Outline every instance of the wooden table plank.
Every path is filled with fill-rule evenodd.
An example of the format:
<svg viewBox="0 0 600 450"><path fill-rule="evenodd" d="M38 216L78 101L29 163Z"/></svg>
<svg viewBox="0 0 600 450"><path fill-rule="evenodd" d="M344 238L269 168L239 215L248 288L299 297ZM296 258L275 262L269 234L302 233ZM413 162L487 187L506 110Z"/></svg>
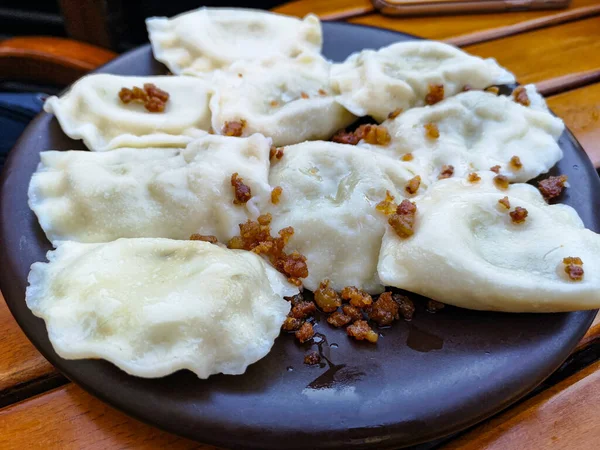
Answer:
<svg viewBox="0 0 600 450"><path fill-rule="evenodd" d="M186 449L217 450L215 447L199 444L162 431L133 419L101 402L71 383L71 384L4 409L0 411L0 448L7 450L12 449L19 450L27 448L70 449L99 448L104 449L115 449L134 448L139 450L168 448L172 450Z"/></svg>
<svg viewBox="0 0 600 450"><path fill-rule="evenodd" d="M294 16L303 17L307 14L312 13L316 14L323 20L337 20L345 18L352 17L374 11L374 8L370 0L326 0L328 1L316 0L309 1L303 0L297 0L285 4L272 9L275 12Z"/></svg>
<svg viewBox="0 0 600 450"><path fill-rule="evenodd" d="M599 361L534 397L491 419L443 447L444 450L491 450L524 449L585 450L597 448L600 440L600 429L597 425L597 418L600 414L600 361Z"/></svg>

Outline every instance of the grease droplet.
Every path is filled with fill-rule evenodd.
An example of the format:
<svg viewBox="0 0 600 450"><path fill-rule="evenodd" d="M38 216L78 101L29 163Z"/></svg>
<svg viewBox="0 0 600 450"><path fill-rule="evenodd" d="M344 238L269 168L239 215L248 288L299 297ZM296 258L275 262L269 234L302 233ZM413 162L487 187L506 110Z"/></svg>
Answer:
<svg viewBox="0 0 600 450"><path fill-rule="evenodd" d="M294 370L292 366L289 366L285 369L289 372L292 372Z"/></svg>
<svg viewBox="0 0 600 450"><path fill-rule="evenodd" d="M577 165L573 165L573 169L578 170L579 168L579 166Z"/></svg>
<svg viewBox="0 0 600 450"><path fill-rule="evenodd" d="M334 343L330 344L330 347L333 348L337 348L339 347L338 344Z"/></svg>

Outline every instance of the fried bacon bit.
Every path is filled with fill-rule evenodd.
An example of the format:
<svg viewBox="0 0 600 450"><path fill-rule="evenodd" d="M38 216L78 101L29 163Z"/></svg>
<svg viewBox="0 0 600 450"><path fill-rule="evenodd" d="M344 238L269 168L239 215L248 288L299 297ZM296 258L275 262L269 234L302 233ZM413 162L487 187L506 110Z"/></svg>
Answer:
<svg viewBox="0 0 600 450"><path fill-rule="evenodd" d="M273 100L270 102L270 106L272 107L276 107L279 106L279 102L275 100Z"/></svg>
<svg viewBox="0 0 600 450"><path fill-rule="evenodd" d="M320 284L318 288L314 291L314 300L318 307L323 311L327 313L331 312L336 311L339 306L341 306L342 302L339 295L333 288L329 287L330 280L323 280Z"/></svg>
<svg viewBox="0 0 600 450"><path fill-rule="evenodd" d="M237 205L244 204L248 202L252 197L251 188L243 183L243 178L239 177L237 172L231 175L231 184L234 189L234 199L233 203Z"/></svg>
<svg viewBox="0 0 600 450"><path fill-rule="evenodd" d="M314 334L314 330L312 325L308 322L304 322L300 328L295 332L295 336L301 344L313 338Z"/></svg>
<svg viewBox="0 0 600 450"><path fill-rule="evenodd" d="M361 310L351 305L342 305L342 310L344 314L345 315L351 318L351 321L361 320L363 317Z"/></svg>
<svg viewBox="0 0 600 450"><path fill-rule="evenodd" d="M567 274L571 280L576 281L580 281L583 279L584 271L582 267L583 263L579 257L567 257L563 259L563 264L566 264L564 269Z"/></svg>
<svg viewBox="0 0 600 450"><path fill-rule="evenodd" d="M511 157L509 164L514 170L519 170L521 169L523 165L519 157L515 155Z"/></svg>
<svg viewBox="0 0 600 450"><path fill-rule="evenodd" d="M388 220L388 222L400 238L408 238L414 234L414 227L415 217L417 209L416 204L407 200L405 198L397 208L396 213L391 215Z"/></svg>
<svg viewBox="0 0 600 450"><path fill-rule="evenodd" d="M394 294L393 297L394 301L399 305L399 312L405 320L409 321L412 320L415 311L415 307L413 301L409 297L402 295L398 294Z"/></svg>
<svg viewBox="0 0 600 450"><path fill-rule="evenodd" d="M369 318L375 322L380 326L390 326L394 320L398 320L400 318L399 311L399 305L394 300L391 292L383 292L373 304L368 313Z"/></svg>
<svg viewBox="0 0 600 450"><path fill-rule="evenodd" d="M304 356L304 364L311 365L316 365L320 363L321 359L320 354L316 351L311 351Z"/></svg>
<svg viewBox="0 0 600 450"><path fill-rule="evenodd" d="M403 109L402 108L398 108L388 114L388 119L392 120L399 116L403 111Z"/></svg>
<svg viewBox="0 0 600 450"><path fill-rule="evenodd" d="M454 173L454 166L450 165L443 165L440 174L439 173L438 179L444 179L452 177Z"/></svg>
<svg viewBox="0 0 600 450"><path fill-rule="evenodd" d="M381 201L376 205L376 209L381 212L388 216L393 214L396 212L397 206L394 202L394 195L393 197L388 189L386 192L386 196L385 200Z"/></svg>
<svg viewBox="0 0 600 450"><path fill-rule="evenodd" d="M346 328L347 334L352 337L359 341L366 340L372 343L376 343L378 339L378 334L374 332L365 320L358 320Z"/></svg>
<svg viewBox="0 0 600 450"><path fill-rule="evenodd" d="M492 167L491 166L490 171L491 171L497 174L499 174L501 166L500 165L496 165Z"/></svg>
<svg viewBox="0 0 600 450"><path fill-rule="evenodd" d="M503 175L496 175L493 179L494 183L498 189L507 189L509 186L509 181L507 177Z"/></svg>
<svg viewBox="0 0 600 450"><path fill-rule="evenodd" d="M299 278L306 278L308 275L308 270L306 262L306 257L295 251L288 255L282 252L282 256L274 263L275 268L280 272L288 276L288 281L298 286L302 284Z"/></svg>
<svg viewBox="0 0 600 450"><path fill-rule="evenodd" d="M498 199L498 203L504 207L506 210L510 209L510 205L509 198L506 196L499 200Z"/></svg>
<svg viewBox="0 0 600 450"><path fill-rule="evenodd" d="M567 175L561 175L559 176L551 176L548 178L539 182L537 187L547 201L558 196L562 193L563 190L568 179Z"/></svg>
<svg viewBox="0 0 600 450"><path fill-rule="evenodd" d="M412 153L405 153L401 158L402 161L412 161L414 158Z"/></svg>
<svg viewBox="0 0 600 450"><path fill-rule="evenodd" d="M494 94L495 95L499 95L500 89L499 91L499 87L495 86L490 86L486 88L485 87L484 91L490 93Z"/></svg>
<svg viewBox="0 0 600 450"><path fill-rule="evenodd" d="M213 235L203 235L195 233L190 236L190 240L195 241L203 241L208 242L212 244L216 244L218 243L218 239Z"/></svg>
<svg viewBox="0 0 600 450"><path fill-rule="evenodd" d="M358 138L360 142L360 140L364 140L366 143L374 145L380 145L384 146L389 144L391 140L391 137L386 127L381 125L363 124L356 129L354 133Z"/></svg>
<svg viewBox="0 0 600 450"><path fill-rule="evenodd" d="M463 86L462 91L463 92L467 92L473 90L472 86L468 84L467 84Z"/></svg>
<svg viewBox="0 0 600 450"><path fill-rule="evenodd" d="M337 311L336 311L327 318L327 322L333 326L338 328L344 326L348 324L352 321L351 317L341 312Z"/></svg>
<svg viewBox="0 0 600 450"><path fill-rule="evenodd" d="M428 300L426 308L428 312L433 313L443 309L446 305L442 303L434 300Z"/></svg>
<svg viewBox="0 0 600 450"><path fill-rule="evenodd" d="M300 301L295 304L290 311L289 316L296 319L305 319L308 317L313 315L316 311L316 305L311 301Z"/></svg>
<svg viewBox="0 0 600 450"><path fill-rule="evenodd" d="M526 219L528 215L528 213L527 209L517 206L514 211L510 212L510 216L513 223L518 224L525 222Z"/></svg>
<svg viewBox="0 0 600 450"><path fill-rule="evenodd" d="M271 195L271 202L276 205L279 204L280 198L281 195L283 190L281 186L277 186L272 190Z"/></svg>
<svg viewBox="0 0 600 450"><path fill-rule="evenodd" d="M308 99L309 97L309 95L305 92L301 92L300 96L301 96L302 99Z"/></svg>
<svg viewBox="0 0 600 450"><path fill-rule="evenodd" d="M354 132L350 131L346 131L345 129L341 129L335 133L331 140L333 142L350 145L356 145L359 143L360 139Z"/></svg>
<svg viewBox="0 0 600 450"><path fill-rule="evenodd" d="M434 85L430 84L428 89L429 89L428 93L425 98L426 105L432 105L437 103L444 99L444 85Z"/></svg>
<svg viewBox="0 0 600 450"><path fill-rule="evenodd" d="M282 330L287 331L295 331L299 330L303 323L303 321L299 319L293 317L287 316L282 326Z"/></svg>
<svg viewBox="0 0 600 450"><path fill-rule="evenodd" d="M424 127L426 131L426 137L430 139L435 139L439 138L440 134L436 123L428 123L424 125Z"/></svg>
<svg viewBox="0 0 600 450"><path fill-rule="evenodd" d="M514 101L524 106L530 106L531 103L526 90L523 86L519 86L513 90L512 94Z"/></svg>
<svg viewBox="0 0 600 450"><path fill-rule="evenodd" d="M283 157L284 153L284 149L283 147L279 147L271 146L270 151L270 161L274 158L278 160L279 160Z"/></svg>
<svg viewBox="0 0 600 450"><path fill-rule="evenodd" d="M241 78L243 78L243 74L242 73L238 73L238 77Z"/></svg>
<svg viewBox="0 0 600 450"><path fill-rule="evenodd" d="M410 194L415 194L418 190L420 186L421 182L421 178L418 174L416 176L409 180L406 186L405 187L405 191Z"/></svg>
<svg viewBox="0 0 600 450"><path fill-rule="evenodd" d="M169 95L167 92L160 89L155 85L151 83L145 83L142 89L135 86L131 89L123 87L118 94L121 101L126 104L131 102L142 103L147 111L155 113L165 111L166 104L169 99Z"/></svg>
<svg viewBox="0 0 600 450"><path fill-rule="evenodd" d="M326 96L328 95L326 91L323 89L319 89L318 92L319 95L322 96Z"/></svg>
<svg viewBox="0 0 600 450"><path fill-rule="evenodd" d="M365 308L369 306L373 303L372 297L368 293L353 286L348 286L343 288L341 292L341 296L342 300L349 301L350 305L361 309Z"/></svg>
<svg viewBox="0 0 600 450"><path fill-rule="evenodd" d="M482 179L481 178L477 173L474 172L469 174L467 178L469 182L474 183L478 182Z"/></svg>
<svg viewBox="0 0 600 450"><path fill-rule="evenodd" d="M245 119L240 121L230 121L232 122L226 121L222 128L222 135L236 137L240 137L243 135L243 131L246 124Z"/></svg>

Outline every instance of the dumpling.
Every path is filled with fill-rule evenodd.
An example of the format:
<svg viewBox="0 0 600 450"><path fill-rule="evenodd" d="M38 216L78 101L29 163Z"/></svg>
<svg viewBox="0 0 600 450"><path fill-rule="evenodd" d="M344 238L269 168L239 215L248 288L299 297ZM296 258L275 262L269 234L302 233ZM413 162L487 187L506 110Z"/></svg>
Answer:
<svg viewBox="0 0 600 450"><path fill-rule="evenodd" d="M105 74L95 74L84 77L75 83L67 93L60 97L53 96L47 99L44 106L45 111L55 114L65 134L74 139L82 139L89 150L102 151L123 147L183 147L194 138L204 135L210 127L209 92L206 82L196 78L167 76L142 77L120 76ZM132 102L126 104L119 98L119 93L122 88L142 88L146 84L153 84L170 95L163 112L149 112L142 103Z"/></svg>
<svg viewBox="0 0 600 450"><path fill-rule="evenodd" d="M185 149L121 149L103 153L76 151L61 152L57 151L42 152L40 165L32 178L29 188L29 204L50 241L106 242L123 237L162 237L176 239L187 239L194 233L216 236L222 243L239 233L238 224L257 217L270 199L268 176L270 140L260 135L242 138L207 135L189 144ZM250 189L252 197L246 204L234 204L234 190L230 179L235 172Z"/></svg>
<svg viewBox="0 0 600 450"><path fill-rule="evenodd" d="M385 216L376 210L376 205L386 197L386 190L398 198L403 197L406 184L415 174L411 165L355 146L315 141L286 147L282 159L272 165L269 179L272 186L282 186L282 193L278 204L271 207L272 227L276 231L291 225L295 231L287 246L291 250L296 250L307 257L309 275L304 281L305 287L314 291L324 279L330 279L332 288L339 290L347 286L354 286L376 294L384 289L376 272L376 268L382 236L385 230Z"/></svg>
<svg viewBox="0 0 600 450"><path fill-rule="evenodd" d="M417 106L423 106L431 85L443 85L443 93L445 97L450 97L462 91L467 85L474 89L481 89L492 85L514 83L515 79L513 75L498 65L494 59L482 59L468 54L457 48L440 42L430 41L417 41L394 44L379 50L366 50L353 54L344 63L332 65L332 85L341 92L337 100L351 112L358 116L371 116L380 122L386 119L388 114L400 108L405 110Z"/></svg>
<svg viewBox="0 0 600 450"><path fill-rule="evenodd" d="M511 97L499 96L481 91L470 91L445 100L435 105L412 109L401 114L394 119L383 123L391 135L391 143L384 149L400 157L411 152L415 163L420 165L423 171L437 178L443 165L453 165L455 176L462 177L470 172L489 169L499 164L502 174L514 182L524 182L546 172L562 158L562 151L557 142L564 129L563 122L540 107L526 107L513 101ZM436 125L440 137L430 137L425 127L430 124ZM362 143L358 145L374 148L368 144ZM519 160L510 161L515 155Z"/></svg>
<svg viewBox="0 0 600 450"><path fill-rule="evenodd" d="M571 207L564 205L548 205L534 186L526 184L514 184L504 191L496 188L493 182L494 173L482 172L480 182L472 183L464 179L451 178L435 183L422 197L416 199L417 210L414 236L402 240L390 227L385 233L378 265L378 273L383 283L423 295L442 302L470 309L515 312L553 312L600 308L600 236L585 228L577 214ZM577 272L573 278L565 271L571 263L584 270L583 278L577 282ZM498 202L508 196L509 209ZM518 207L526 209L527 214L523 221L524 213ZM563 261L571 257L581 261Z"/></svg>
<svg viewBox="0 0 600 450"><path fill-rule="evenodd" d="M322 31L319 19L311 13L302 20L295 18L251 9L201 8L194 11L182 14L170 19L163 17L147 18L146 23L155 58L165 64L175 74L187 73L200 74L223 68L238 60L251 61L275 56L286 57L294 57L305 51L320 53L322 42Z"/></svg>
<svg viewBox="0 0 600 450"><path fill-rule="evenodd" d="M355 117L335 101L335 94L329 86L329 63L320 56L313 54L304 54L295 59L274 58L267 60L252 62L245 61L233 64L228 71L217 74L213 80L215 92L210 102L213 129L218 133L227 134L232 123L240 123L242 132L246 135L258 132L272 138L275 146L282 146L298 143L308 140L327 139L339 129L345 127L354 121Z"/></svg>
<svg viewBox="0 0 600 450"><path fill-rule="evenodd" d="M120 239L106 244L61 243L56 250L48 253L48 263L39 262L32 264L26 296L27 305L35 315L45 320L50 341L58 355L66 359L104 358L130 374L147 378L161 377L182 369L189 369L202 379L214 374L243 374L248 366L264 357L270 350L291 307L283 297L297 294L298 289L289 284L283 276L252 252L230 250L205 242L162 239Z"/></svg>

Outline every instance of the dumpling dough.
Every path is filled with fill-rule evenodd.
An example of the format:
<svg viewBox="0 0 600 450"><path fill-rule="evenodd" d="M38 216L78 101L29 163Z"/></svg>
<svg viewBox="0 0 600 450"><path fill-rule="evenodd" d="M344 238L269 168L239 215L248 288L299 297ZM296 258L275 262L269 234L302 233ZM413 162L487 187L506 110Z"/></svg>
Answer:
<svg viewBox="0 0 600 450"><path fill-rule="evenodd" d="M430 85L443 85L446 98L462 91L466 84L475 89L481 89L491 85L514 83L515 79L513 75L498 65L494 59L482 59L468 54L454 47L440 42L430 41L416 41L394 44L379 50L366 50L353 54L344 63L332 65L332 85L342 92L337 100L355 115L362 116L370 115L380 122L386 119L389 113L399 108L406 109L423 105Z"/></svg>
<svg viewBox="0 0 600 450"><path fill-rule="evenodd" d="M311 13L302 20L296 18L250 9L201 8L194 11L182 14L170 19L163 17L147 18L146 23L155 58L165 64L175 74L187 73L198 74L226 67L235 61L242 60L250 61L274 56L294 57L305 51L320 53L322 42L322 31L319 19Z"/></svg>
<svg viewBox="0 0 600 450"><path fill-rule="evenodd" d="M398 157L411 152L415 163L420 165L423 171L432 175L433 179L437 178L442 166L448 164L454 166L454 176L464 177L467 173L479 170L487 170L496 165L501 165L501 173L514 182L524 182L546 172L562 158L562 151L557 142L564 129L564 124L560 119L543 110L543 103L536 103L536 107L525 107L513 101L512 97L500 96L481 91L470 91L445 100L435 105L412 109L401 114L394 119L383 123L392 137L391 142L386 148ZM427 137L424 126L430 123L437 125L440 138L434 139ZM510 161L513 156L518 156L522 164L520 169L513 168ZM376 148L364 143L358 145Z"/></svg>
<svg viewBox="0 0 600 450"><path fill-rule="evenodd" d="M202 379L214 374L243 374L248 366L264 357L270 351L291 306L283 297L296 294L298 289L290 285L285 278L252 252L229 250L206 242L159 239L120 239L106 244L61 243L57 249L46 254L50 263L33 263L26 295L27 305L35 315L45 320L49 338L56 352L65 359L101 358L108 360L129 374L147 378L161 377L182 369L189 369Z"/></svg>
<svg viewBox="0 0 600 450"><path fill-rule="evenodd" d="M29 189L29 204L50 241L106 242L122 237L161 237L186 240L194 233L216 236L222 243L239 233L238 224L257 217L270 199L268 176L270 140L258 134L245 139L229 137L206 135L182 149L120 149L110 152L56 151L42 152L40 165L32 178ZM236 171L250 188L253 196L246 205L233 205L234 193L230 178Z"/></svg>
<svg viewBox="0 0 600 450"><path fill-rule="evenodd" d="M272 166L269 179L272 186L281 186L283 190L279 204L272 206L272 226L275 231L291 225L295 232L288 245L289 250L296 250L307 257L309 275L304 281L305 287L314 291L323 279L329 279L333 288L340 290L346 286L355 286L371 293L380 293L384 289L375 270L386 221L385 216L376 210L376 205L384 199L388 189L397 199L402 198L406 182L416 175L411 165L355 146L316 141L286 147L283 158Z"/></svg>
<svg viewBox="0 0 600 450"><path fill-rule="evenodd" d="M209 91L205 82L197 78L165 76L143 77L120 76L104 74L87 75L75 83L67 93L59 98L54 96L47 99L44 106L44 111L55 114L64 132L73 139L82 139L89 150L102 151L123 147L183 147L196 137L203 136L210 127ZM142 104L136 103L123 104L118 95L121 88L143 87L144 83L152 83L170 94L164 113L154 113L147 111Z"/></svg>
<svg viewBox="0 0 600 450"><path fill-rule="evenodd" d="M233 64L228 71L217 74L213 80L215 92L210 102L213 128L217 133L221 133L226 122L245 122L244 134L261 133L273 139L274 145L281 146L299 143L308 140L328 139L339 129L345 127L354 121L355 117L335 101L335 94L329 86L329 63L320 56L312 54L304 54L295 59L274 58L257 62L245 61Z"/></svg>
<svg viewBox="0 0 600 450"><path fill-rule="evenodd" d="M514 312L555 312L599 308L600 304L600 236L584 228L576 212L569 205L547 205L541 195L533 186L526 184L513 184L506 190L499 190L492 183L494 172L481 172L481 182L473 184L463 179L449 179L438 182L421 198L417 198L417 218L414 236L401 240L389 226L383 240L378 269L379 275L385 284L398 287L442 302L469 309ZM582 281L571 281L565 272L563 261L564 257L580 257L583 262L584 275ZM524 223L514 224L507 209L497 203L503 196L508 196L512 212L517 205L528 210L528 215Z"/></svg>

